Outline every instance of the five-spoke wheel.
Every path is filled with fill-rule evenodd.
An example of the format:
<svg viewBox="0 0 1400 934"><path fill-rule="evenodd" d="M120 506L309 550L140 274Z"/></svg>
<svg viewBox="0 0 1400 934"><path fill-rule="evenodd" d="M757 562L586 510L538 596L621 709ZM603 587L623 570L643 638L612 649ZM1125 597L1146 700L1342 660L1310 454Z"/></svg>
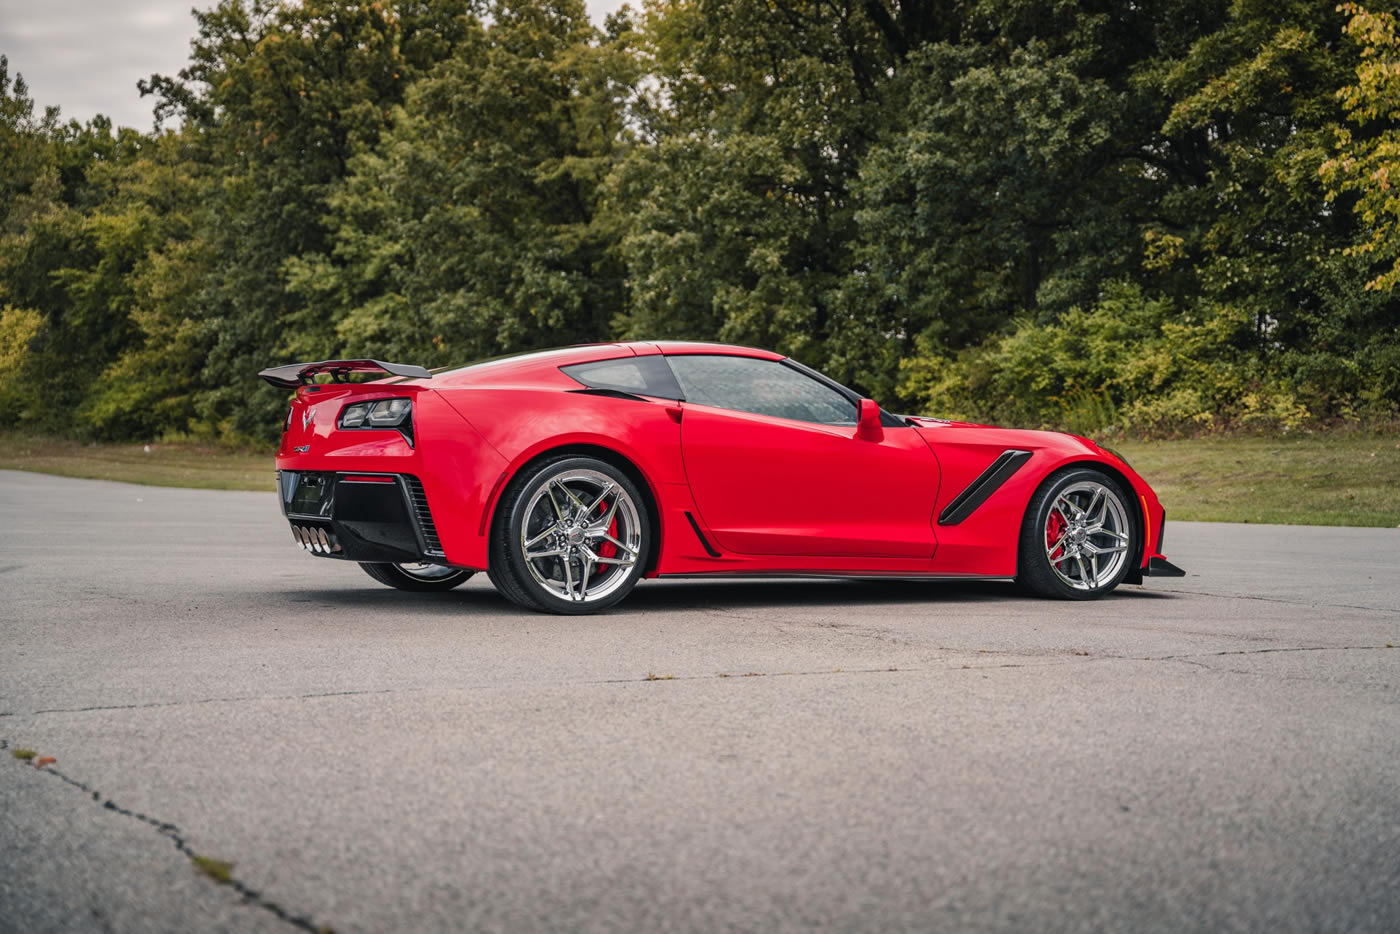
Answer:
<svg viewBox="0 0 1400 934"><path fill-rule="evenodd" d="M505 596L522 606L562 613L594 612L620 601L635 584L642 571L650 536L650 523L639 491L631 479L615 465L593 458L568 456L543 462L509 488L503 498L493 536L489 571L492 581Z"/></svg>
<svg viewBox="0 0 1400 934"><path fill-rule="evenodd" d="M1129 499L1116 479L1096 470L1088 468L1064 471L1049 478L1032 498L1022 526L1018 580L1032 590L1045 595L1084 599L1100 596L1114 589L1128 573L1135 541L1136 518Z"/></svg>

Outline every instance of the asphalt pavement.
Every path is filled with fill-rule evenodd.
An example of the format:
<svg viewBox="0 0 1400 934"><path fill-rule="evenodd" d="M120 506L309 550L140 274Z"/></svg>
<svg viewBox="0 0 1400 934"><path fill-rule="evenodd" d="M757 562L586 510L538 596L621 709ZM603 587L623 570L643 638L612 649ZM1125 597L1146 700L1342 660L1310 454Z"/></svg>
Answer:
<svg viewBox="0 0 1400 934"><path fill-rule="evenodd" d="M0 471L0 830L0 931L364 931L1400 931L1400 648L1400 530L1168 523L1166 552L1189 576L1153 581L1090 604L1031 600L1005 584L646 581L613 613L569 619L517 612L481 576L451 594L411 595L382 587L353 566L297 551L272 494L163 489ZM232 863L223 883L196 870L192 857ZM56 760L40 769L11 756L22 748Z"/></svg>

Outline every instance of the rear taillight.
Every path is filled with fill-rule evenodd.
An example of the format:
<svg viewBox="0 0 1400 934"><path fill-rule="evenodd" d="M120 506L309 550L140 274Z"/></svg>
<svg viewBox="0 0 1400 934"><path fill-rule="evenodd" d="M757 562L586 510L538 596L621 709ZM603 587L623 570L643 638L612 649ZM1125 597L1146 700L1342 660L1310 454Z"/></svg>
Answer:
<svg viewBox="0 0 1400 934"><path fill-rule="evenodd" d="M410 445L414 442L412 423L412 401L407 398L391 398L352 403L342 409L337 420L338 427L344 430L398 430Z"/></svg>
<svg viewBox="0 0 1400 934"><path fill-rule="evenodd" d="M408 398L395 398L356 403L349 405L342 409L339 419L339 426L344 429L369 428L379 429L399 427L411 418L412 404Z"/></svg>

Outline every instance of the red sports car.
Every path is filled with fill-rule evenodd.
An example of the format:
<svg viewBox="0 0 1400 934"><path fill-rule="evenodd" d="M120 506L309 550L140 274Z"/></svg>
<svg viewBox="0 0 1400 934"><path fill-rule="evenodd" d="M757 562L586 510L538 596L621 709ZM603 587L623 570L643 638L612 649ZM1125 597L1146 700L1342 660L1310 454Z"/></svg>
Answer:
<svg viewBox="0 0 1400 934"><path fill-rule="evenodd" d="M1161 554L1165 514L1153 491L1117 453L1086 439L1056 432L1007 429L897 414L791 359L765 350L705 343L637 342L579 346L518 355L440 371L371 360L339 360L271 367L261 377L294 393L276 459L281 503L298 545L318 556L356 561L376 580L404 590L449 590L484 569L499 592L522 607L559 613L589 613L614 605L645 577L727 575L1014 579L1035 594L1072 599L1095 598L1149 575L1181 576Z"/></svg>

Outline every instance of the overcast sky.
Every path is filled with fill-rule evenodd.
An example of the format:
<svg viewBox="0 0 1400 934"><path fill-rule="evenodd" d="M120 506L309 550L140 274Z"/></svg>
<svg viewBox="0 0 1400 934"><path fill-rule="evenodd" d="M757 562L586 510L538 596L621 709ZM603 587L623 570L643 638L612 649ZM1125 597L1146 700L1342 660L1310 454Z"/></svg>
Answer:
<svg viewBox="0 0 1400 934"><path fill-rule="evenodd" d="M110 116L117 124L150 129L152 98L140 98L135 83L155 72L174 75L187 61L189 42L196 31L190 8L211 6L216 0L0 0L0 54L8 57L10 77L22 73L38 110L47 105L59 105L64 119L75 118L85 122L99 112ZM604 16L621 5L624 0L585 0L594 22L600 25Z"/></svg>

